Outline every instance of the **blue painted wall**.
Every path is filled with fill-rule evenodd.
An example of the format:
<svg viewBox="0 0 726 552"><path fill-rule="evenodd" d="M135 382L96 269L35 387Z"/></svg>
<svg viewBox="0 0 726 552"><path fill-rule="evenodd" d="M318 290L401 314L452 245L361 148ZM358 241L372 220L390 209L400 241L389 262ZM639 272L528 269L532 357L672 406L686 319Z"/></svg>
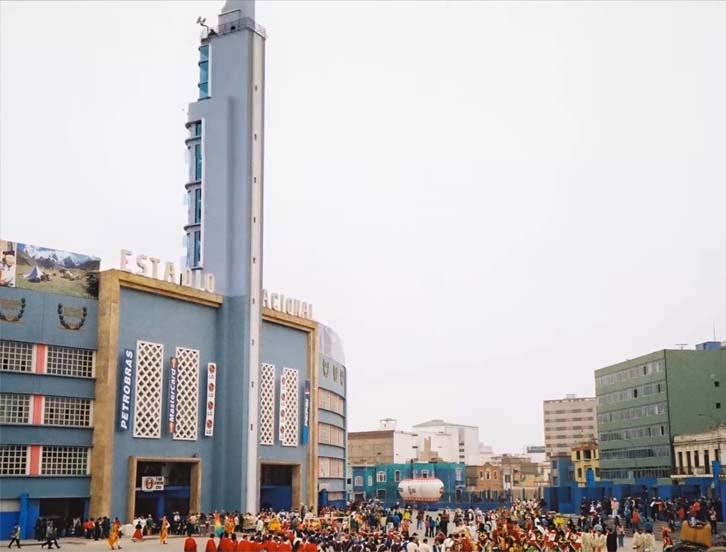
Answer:
<svg viewBox="0 0 726 552"><path fill-rule="evenodd" d="M17 322L0 321L0 339L4 339L66 346L91 349L97 349L97 317L98 305L96 300L73 297L69 296L22 289L0 287L0 298L15 299L25 298L26 304L23 317ZM87 312L87 317L83 326L78 330L69 330L60 325L58 313L58 307L59 303L66 307L81 309L86 306Z"/></svg>
<svg viewBox="0 0 726 552"><path fill-rule="evenodd" d="M261 332L261 361L275 365L276 388L275 431L275 445L260 445L258 451L260 461L273 460L301 465L301 499L308 504L312 498L306 496L307 482L309 468L307 460L308 447L301 444L304 401L303 402L305 381L310 379L308 372L308 333L279 324L263 321ZM284 367L296 369L299 375L299 409L298 414L300 447L285 447L280 444L279 436L280 379Z"/></svg>
<svg viewBox="0 0 726 552"><path fill-rule="evenodd" d="M130 456L169 456L190 457L196 455L202 458L202 510L209 511L222 506L212 502L213 477L222 478L224 474L220 469L213 448L213 439L203 436L204 405L206 398L206 367L208 362L219 362L216 352L217 309L175 300L165 297L122 288L120 301L119 342L118 360L120 364L124 348L136 350L137 339L163 344L165 361L163 381L162 426L161 439L133 438L133 416L130 429L122 433L115 429L114 442L112 511L107 515L125 518L128 480L128 460ZM174 441L168 431L168 405L169 359L176 354L176 347L186 347L200 350L200 366L198 412L198 436L196 441ZM229 377L225 377L224 363L220 361L218 379L218 395L222 396L233 391L228 385ZM218 402L215 420L227 416Z"/></svg>

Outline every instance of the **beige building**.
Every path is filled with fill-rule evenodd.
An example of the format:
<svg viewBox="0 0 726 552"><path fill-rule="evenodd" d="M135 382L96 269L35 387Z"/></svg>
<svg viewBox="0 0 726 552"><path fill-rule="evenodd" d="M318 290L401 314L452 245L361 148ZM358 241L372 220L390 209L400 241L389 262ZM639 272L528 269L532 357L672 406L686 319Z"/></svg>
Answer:
<svg viewBox="0 0 726 552"><path fill-rule="evenodd" d="M564 399L548 400L543 401L544 416L545 450L547 459L560 455L569 456L573 446L585 442L597 440L596 414L596 399L592 397L579 398L574 395L567 395Z"/></svg>
<svg viewBox="0 0 726 552"><path fill-rule="evenodd" d="M675 463L674 478L693 476L703 476L712 474L712 461L717 460L723 461L726 457L726 424L721 424L704 432L679 435L674 436L673 440Z"/></svg>

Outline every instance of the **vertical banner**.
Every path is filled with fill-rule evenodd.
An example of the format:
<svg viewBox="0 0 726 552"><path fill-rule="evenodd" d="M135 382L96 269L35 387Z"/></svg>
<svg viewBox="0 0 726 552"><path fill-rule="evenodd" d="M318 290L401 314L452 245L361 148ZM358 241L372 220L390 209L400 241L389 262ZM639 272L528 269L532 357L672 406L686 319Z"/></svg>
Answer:
<svg viewBox="0 0 726 552"><path fill-rule="evenodd" d="M304 395L303 416L302 439L302 444L307 444L309 437L310 410L311 392L311 383L309 379L304 382Z"/></svg>
<svg viewBox="0 0 726 552"><path fill-rule="evenodd" d="M128 431L130 424L130 417L132 392L135 374L134 350L125 348L120 368L121 377L118 410L118 431Z"/></svg>
<svg viewBox="0 0 726 552"><path fill-rule="evenodd" d="M177 401L178 359L175 357L171 357L170 362L169 396L168 413L168 430L171 435L175 434L176 424Z"/></svg>
<svg viewBox="0 0 726 552"><path fill-rule="evenodd" d="M208 363L207 384L206 415L204 435L208 437L213 436L214 426L215 402L215 393L217 374L217 368L215 363Z"/></svg>

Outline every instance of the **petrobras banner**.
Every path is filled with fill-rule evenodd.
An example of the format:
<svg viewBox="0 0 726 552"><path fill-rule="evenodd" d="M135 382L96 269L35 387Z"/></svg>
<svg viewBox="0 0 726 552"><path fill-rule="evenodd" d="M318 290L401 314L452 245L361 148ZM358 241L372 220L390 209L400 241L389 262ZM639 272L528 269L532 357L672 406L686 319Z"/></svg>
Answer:
<svg viewBox="0 0 726 552"><path fill-rule="evenodd" d="M173 435L175 433L177 408L177 396L178 388L177 384L178 376L178 359L175 357L171 357L170 362L169 394L168 413L168 432Z"/></svg>
<svg viewBox="0 0 726 552"><path fill-rule="evenodd" d="M134 354L134 350L125 348L120 366L120 388L118 408L118 431L127 431L130 426L131 400L135 373Z"/></svg>
<svg viewBox="0 0 726 552"><path fill-rule="evenodd" d="M212 438L214 429L215 399L215 394L217 374L217 368L215 363L208 363L207 378L206 418L205 423L204 435Z"/></svg>
<svg viewBox="0 0 726 552"><path fill-rule="evenodd" d="M307 444L309 437L310 410L311 394L311 384L309 380L304 381L304 401L303 416L302 439L302 444Z"/></svg>

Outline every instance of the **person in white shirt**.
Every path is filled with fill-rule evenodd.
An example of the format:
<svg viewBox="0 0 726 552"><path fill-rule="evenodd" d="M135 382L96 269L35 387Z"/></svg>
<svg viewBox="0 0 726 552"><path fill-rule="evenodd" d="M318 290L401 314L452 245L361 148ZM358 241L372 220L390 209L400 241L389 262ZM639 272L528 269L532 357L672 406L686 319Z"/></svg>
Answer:
<svg viewBox="0 0 726 552"><path fill-rule="evenodd" d="M406 552L419 552L419 548L415 540L415 537L411 537L406 545Z"/></svg>
<svg viewBox="0 0 726 552"><path fill-rule="evenodd" d="M454 541L450 534L449 533L443 543L443 548L444 552L449 552L453 549Z"/></svg>
<svg viewBox="0 0 726 552"><path fill-rule="evenodd" d="M418 548L419 552L432 552L431 549L430 545L428 543L428 539L424 538L421 544L419 544Z"/></svg>

